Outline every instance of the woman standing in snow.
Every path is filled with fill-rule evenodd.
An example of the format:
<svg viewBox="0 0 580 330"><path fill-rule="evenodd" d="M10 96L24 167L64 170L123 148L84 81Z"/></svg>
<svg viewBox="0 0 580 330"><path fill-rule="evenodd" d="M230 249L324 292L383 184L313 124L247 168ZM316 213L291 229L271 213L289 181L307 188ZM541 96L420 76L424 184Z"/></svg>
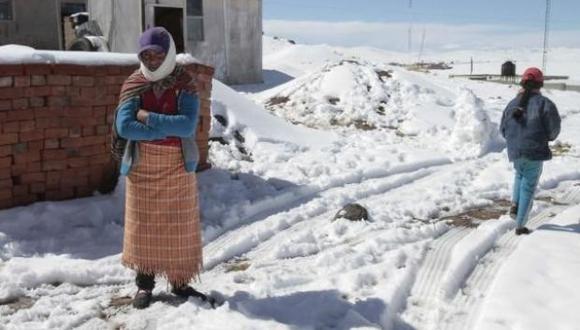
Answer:
<svg viewBox="0 0 580 330"><path fill-rule="evenodd" d="M155 27L144 32L140 38L139 58L141 67L123 83L119 105L116 111L115 132L121 140L126 138L126 145L122 149L121 174L126 176L126 198L125 225L122 264L137 271L136 282L138 290L133 302L135 308L144 308L150 305L156 275L163 275L171 284L173 293L182 297L196 296L201 298L205 297L187 284L198 276L202 268L202 248L196 179L195 172L198 160L198 152L195 140L199 106L199 101L192 83L192 78L181 66L176 64L176 53L174 41L168 31L160 27Z"/></svg>
<svg viewBox="0 0 580 330"><path fill-rule="evenodd" d="M510 161L514 163L515 175L512 202L510 214L516 220L517 226L515 231L516 235L529 234L530 230L525 227L533 201L534 194L542 171L543 161L551 159L552 155L548 145L549 141L555 140L560 132L560 124L561 120L556 107L552 101L540 93L540 89L543 85L543 74L538 68L528 68L524 73L520 84L523 88L519 93L516 98L511 101L505 109L502 117L500 130L507 142L508 156Z"/></svg>

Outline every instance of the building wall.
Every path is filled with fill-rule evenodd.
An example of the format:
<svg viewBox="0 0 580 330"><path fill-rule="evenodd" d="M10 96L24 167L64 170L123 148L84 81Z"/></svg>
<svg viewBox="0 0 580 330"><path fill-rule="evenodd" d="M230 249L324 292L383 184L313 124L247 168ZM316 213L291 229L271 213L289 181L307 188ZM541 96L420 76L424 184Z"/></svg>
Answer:
<svg viewBox="0 0 580 330"><path fill-rule="evenodd" d="M109 41L109 47L113 52L126 53L135 53L137 50L138 39L142 31L142 0L89 0L88 5L88 10L90 14L90 19L97 21L104 35Z"/></svg>
<svg viewBox="0 0 580 330"><path fill-rule="evenodd" d="M227 43L228 53L233 54L228 57L227 72L227 82L231 84L254 83L262 82L262 0L229 0L228 3L226 25L228 38Z"/></svg>
<svg viewBox="0 0 580 330"><path fill-rule="evenodd" d="M121 85L124 81L138 66L116 65L94 66L63 64L35 64L13 65L0 64L0 209L46 200L62 200L90 196L97 190L104 193L112 190L118 176L116 165L111 161L110 146L110 134ZM201 101L200 118L196 135L200 155L199 170L208 169L208 143L210 124L211 91L213 68L195 64L187 66L187 70L197 76L199 94Z"/></svg>
<svg viewBox="0 0 580 330"><path fill-rule="evenodd" d="M215 77L222 81L226 80L226 66L227 61L226 48L226 39L224 11L224 5L227 0L203 0L203 10L204 40L200 42L198 41L186 41L186 50L202 62L213 66L216 70Z"/></svg>
<svg viewBox="0 0 580 330"><path fill-rule="evenodd" d="M12 4L14 13L13 21L0 21L0 45L5 44L17 44L26 45L38 49L51 49L56 50L60 49L58 29L59 23L58 24L57 0L14 0Z"/></svg>

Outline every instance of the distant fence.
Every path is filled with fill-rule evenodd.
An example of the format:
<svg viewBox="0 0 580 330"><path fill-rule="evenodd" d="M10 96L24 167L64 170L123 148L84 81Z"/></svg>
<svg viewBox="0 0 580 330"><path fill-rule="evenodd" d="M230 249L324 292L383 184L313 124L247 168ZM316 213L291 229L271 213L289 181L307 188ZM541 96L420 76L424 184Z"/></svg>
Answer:
<svg viewBox="0 0 580 330"><path fill-rule="evenodd" d="M449 75L449 78L467 78L471 80L484 81L505 84L513 84L519 81L522 76L511 76L511 77L494 74L473 74L471 75ZM554 83L548 82L544 84L544 88L552 90L571 91L580 92L580 85L572 85L565 83ZM545 80L564 80L569 79L569 76L545 76Z"/></svg>

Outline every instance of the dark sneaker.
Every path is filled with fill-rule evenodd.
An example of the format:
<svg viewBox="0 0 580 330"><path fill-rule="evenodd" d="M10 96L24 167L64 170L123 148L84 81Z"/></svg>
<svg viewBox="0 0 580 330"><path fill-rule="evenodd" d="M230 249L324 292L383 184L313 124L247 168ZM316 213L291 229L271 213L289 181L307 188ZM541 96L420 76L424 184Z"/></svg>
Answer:
<svg viewBox="0 0 580 330"><path fill-rule="evenodd" d="M513 203L512 204L509 211L509 216L513 219L515 220L517 216L517 211L518 207L517 204Z"/></svg>
<svg viewBox="0 0 580 330"><path fill-rule="evenodd" d="M149 307L151 302L152 296L152 292L147 290L142 290L140 289L135 296L133 302L133 307L139 309L143 309Z"/></svg>
<svg viewBox="0 0 580 330"><path fill-rule="evenodd" d="M515 233L517 235L527 235L531 233L531 231L529 229L525 227L520 227L522 228L516 228Z"/></svg>
<svg viewBox="0 0 580 330"><path fill-rule="evenodd" d="M190 297L193 297L199 299L204 302L208 302L212 307L213 308L215 308L216 301L213 297L206 295L196 290L190 286L181 286L183 287L175 288L175 287L172 289L172 293L182 298L187 299Z"/></svg>

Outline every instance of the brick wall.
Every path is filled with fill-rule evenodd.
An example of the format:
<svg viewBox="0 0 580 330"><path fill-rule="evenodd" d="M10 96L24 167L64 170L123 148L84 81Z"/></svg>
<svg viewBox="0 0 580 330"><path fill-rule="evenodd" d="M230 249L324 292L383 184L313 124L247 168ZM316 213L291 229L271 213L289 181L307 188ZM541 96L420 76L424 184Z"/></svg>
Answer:
<svg viewBox="0 0 580 330"><path fill-rule="evenodd" d="M110 131L121 85L128 75L135 70L137 66L91 66L63 64L0 65L0 209L23 205L44 200L60 200L91 196L95 190L106 192L111 190L117 176L117 171L110 157ZM210 99L213 68L193 63L186 68L197 76L201 105L201 114L197 135L201 158L199 170L207 169L208 139L210 124Z"/></svg>

